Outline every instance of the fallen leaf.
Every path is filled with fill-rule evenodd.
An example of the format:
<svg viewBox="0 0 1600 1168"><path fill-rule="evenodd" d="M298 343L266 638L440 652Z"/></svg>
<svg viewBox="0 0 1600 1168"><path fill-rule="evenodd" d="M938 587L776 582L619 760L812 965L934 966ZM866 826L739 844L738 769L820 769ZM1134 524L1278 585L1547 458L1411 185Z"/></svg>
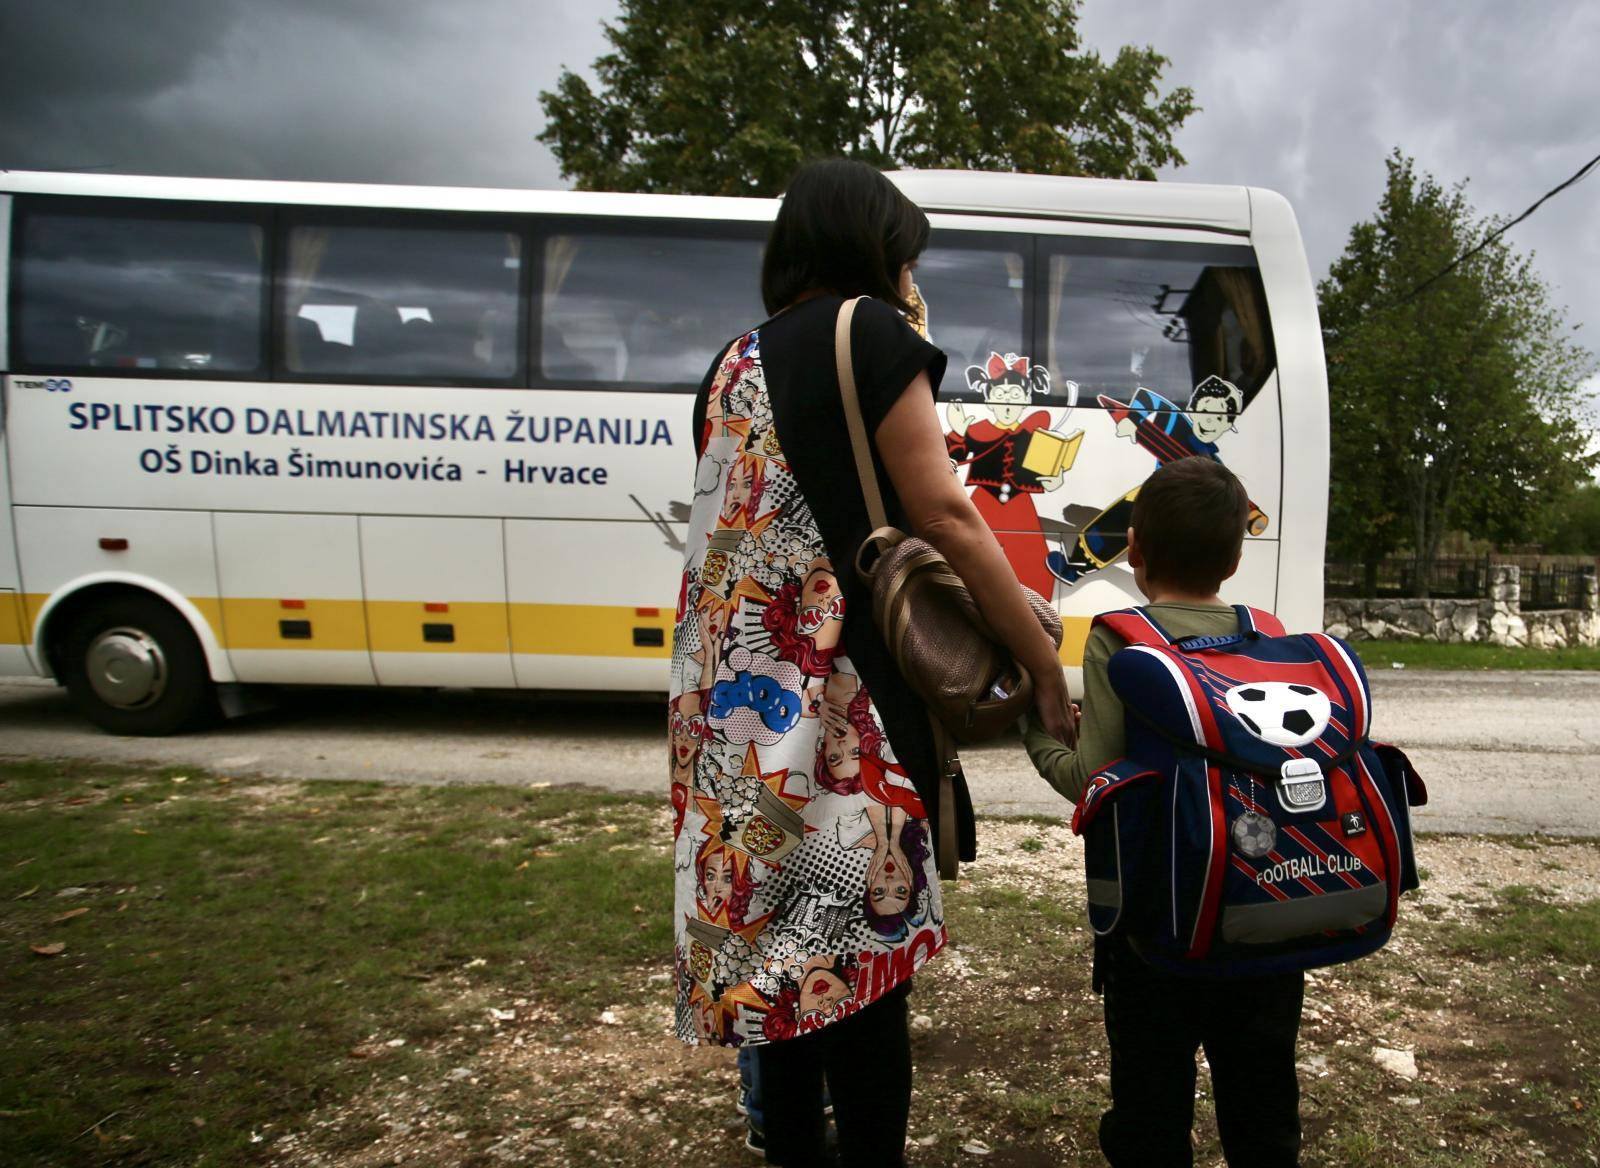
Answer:
<svg viewBox="0 0 1600 1168"><path fill-rule="evenodd" d="M79 796L66 800L65 804L69 806L78 806L93 802L90 797Z"/></svg>
<svg viewBox="0 0 1600 1168"><path fill-rule="evenodd" d="M126 910L129 905L129 901L123 901L118 906L116 911L120 913Z"/></svg>
<svg viewBox="0 0 1600 1168"><path fill-rule="evenodd" d="M533 853L534 858L553 858L556 854L555 852L544 850L538 850Z"/></svg>
<svg viewBox="0 0 1600 1168"><path fill-rule="evenodd" d="M34 861L35 857L30 857L14 862L13 867L19 868L28 865Z"/></svg>
<svg viewBox="0 0 1600 1168"><path fill-rule="evenodd" d="M607 824L602 826L602 831L611 834L616 834L619 830L618 826L613 824Z"/></svg>
<svg viewBox="0 0 1600 1168"><path fill-rule="evenodd" d="M146 830L141 828L136 827L132 829L134 834L143 835L147 835L150 833Z"/></svg>
<svg viewBox="0 0 1600 1168"><path fill-rule="evenodd" d="M514 871L521 871L529 867L530 861L526 860L517 865Z"/></svg>
<svg viewBox="0 0 1600 1168"><path fill-rule="evenodd" d="M66 947L64 942L56 942L30 945L30 949L36 954L47 957L54 957L63 953Z"/></svg>
<svg viewBox="0 0 1600 1168"><path fill-rule="evenodd" d="M178 784L188 781L188 776L184 775L174 776L171 778L171 782Z"/></svg>
<svg viewBox="0 0 1600 1168"><path fill-rule="evenodd" d="M72 909L53 918L50 923L61 923L86 914L91 910L87 907L79 907L81 908Z"/></svg>
<svg viewBox="0 0 1600 1168"><path fill-rule="evenodd" d="M35 885L17 895L13 898L19 900L29 898L35 895L39 889L39 885Z"/></svg>

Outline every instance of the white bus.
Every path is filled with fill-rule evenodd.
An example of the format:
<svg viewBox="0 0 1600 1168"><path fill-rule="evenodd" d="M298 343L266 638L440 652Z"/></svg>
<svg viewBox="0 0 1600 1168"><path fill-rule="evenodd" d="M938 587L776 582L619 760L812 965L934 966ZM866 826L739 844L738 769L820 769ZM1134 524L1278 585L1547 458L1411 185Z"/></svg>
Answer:
<svg viewBox="0 0 1600 1168"><path fill-rule="evenodd" d="M0 174L0 674L35 673L62 681L98 725L119 733L168 733L241 703L244 686L293 683L626 691L664 691L693 466L692 394L719 346L763 317L757 289L761 246L777 204L772 200L11 173ZM1188 453L1220 457L1242 477L1255 504L1252 533L1227 597L1277 611L1293 627L1319 627L1327 477L1326 381L1312 286L1293 214L1282 197L1256 189L950 172L911 172L893 176L931 216L935 234L917 272L933 338L951 357L939 404L952 457L1023 579L1053 595L1066 619L1065 665L1076 666L1092 614L1137 599L1119 545L1131 493L1160 461Z"/></svg>

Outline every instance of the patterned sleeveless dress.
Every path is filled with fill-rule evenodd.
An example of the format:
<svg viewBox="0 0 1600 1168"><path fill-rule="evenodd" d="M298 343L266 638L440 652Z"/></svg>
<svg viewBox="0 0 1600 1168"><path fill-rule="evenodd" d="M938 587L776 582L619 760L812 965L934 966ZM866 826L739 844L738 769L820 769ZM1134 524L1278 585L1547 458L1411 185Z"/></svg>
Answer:
<svg viewBox="0 0 1600 1168"><path fill-rule="evenodd" d="M739 1046L788 1039L849 1016L905 981L946 943L942 906L925 809L892 751L870 694L842 645L844 599L813 514L785 459L763 372L758 331L732 343L711 377L677 612L670 698L671 796L675 813L676 1033L684 1042Z"/></svg>

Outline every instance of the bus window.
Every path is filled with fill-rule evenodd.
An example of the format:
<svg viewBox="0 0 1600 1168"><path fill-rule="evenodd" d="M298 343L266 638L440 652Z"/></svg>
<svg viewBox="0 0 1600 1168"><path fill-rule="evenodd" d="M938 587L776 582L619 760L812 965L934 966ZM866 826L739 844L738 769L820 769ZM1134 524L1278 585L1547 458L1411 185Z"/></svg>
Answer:
<svg viewBox="0 0 1600 1168"><path fill-rule="evenodd" d="M251 373L261 368L264 281L264 230L257 222L230 218L209 208L185 208L183 219L131 214L84 214L41 209L23 213L16 250L18 326L14 342L22 368L61 370L86 369Z"/></svg>
<svg viewBox="0 0 1600 1168"><path fill-rule="evenodd" d="M503 230L400 225L375 226L333 222L294 225L287 236L281 330L284 369L297 378L432 380L444 382L507 381L519 375L519 300L522 236Z"/></svg>
<svg viewBox="0 0 1600 1168"><path fill-rule="evenodd" d="M619 387L634 390L692 389L698 386L720 347L765 317L759 292L762 241L755 235L722 237L586 230L549 236L544 243L536 384Z"/></svg>
<svg viewBox="0 0 1600 1168"><path fill-rule="evenodd" d="M1026 240L1003 236L952 237L950 233L935 232L931 246L919 257L914 279L927 305L930 338L948 355L948 370L941 387L940 398L954 399L974 396L965 373L970 366L984 367L991 354L1027 356L1027 257L1032 245Z"/></svg>
<svg viewBox="0 0 1600 1168"><path fill-rule="evenodd" d="M1113 405L1125 402L1141 387L1183 408L1196 386L1214 374L1236 386L1240 400L1230 407L1235 414L1247 406L1276 365L1264 294L1253 253L1248 247L1135 240L1072 239L1053 244L1045 260L1040 310L1045 323L1045 359L1055 376L1077 381L1079 405Z"/></svg>

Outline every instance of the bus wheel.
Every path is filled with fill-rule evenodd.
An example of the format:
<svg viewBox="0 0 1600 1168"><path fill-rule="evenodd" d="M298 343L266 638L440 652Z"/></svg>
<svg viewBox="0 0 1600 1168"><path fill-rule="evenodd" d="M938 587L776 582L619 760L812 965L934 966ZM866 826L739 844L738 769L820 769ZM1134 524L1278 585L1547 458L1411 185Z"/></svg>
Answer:
<svg viewBox="0 0 1600 1168"><path fill-rule="evenodd" d="M157 736L177 733L200 724L216 712L215 695L202 649L186 621L166 603L149 596L128 595L98 604L82 614L68 634L64 675L65 686L90 719L103 729L116 734Z"/></svg>

